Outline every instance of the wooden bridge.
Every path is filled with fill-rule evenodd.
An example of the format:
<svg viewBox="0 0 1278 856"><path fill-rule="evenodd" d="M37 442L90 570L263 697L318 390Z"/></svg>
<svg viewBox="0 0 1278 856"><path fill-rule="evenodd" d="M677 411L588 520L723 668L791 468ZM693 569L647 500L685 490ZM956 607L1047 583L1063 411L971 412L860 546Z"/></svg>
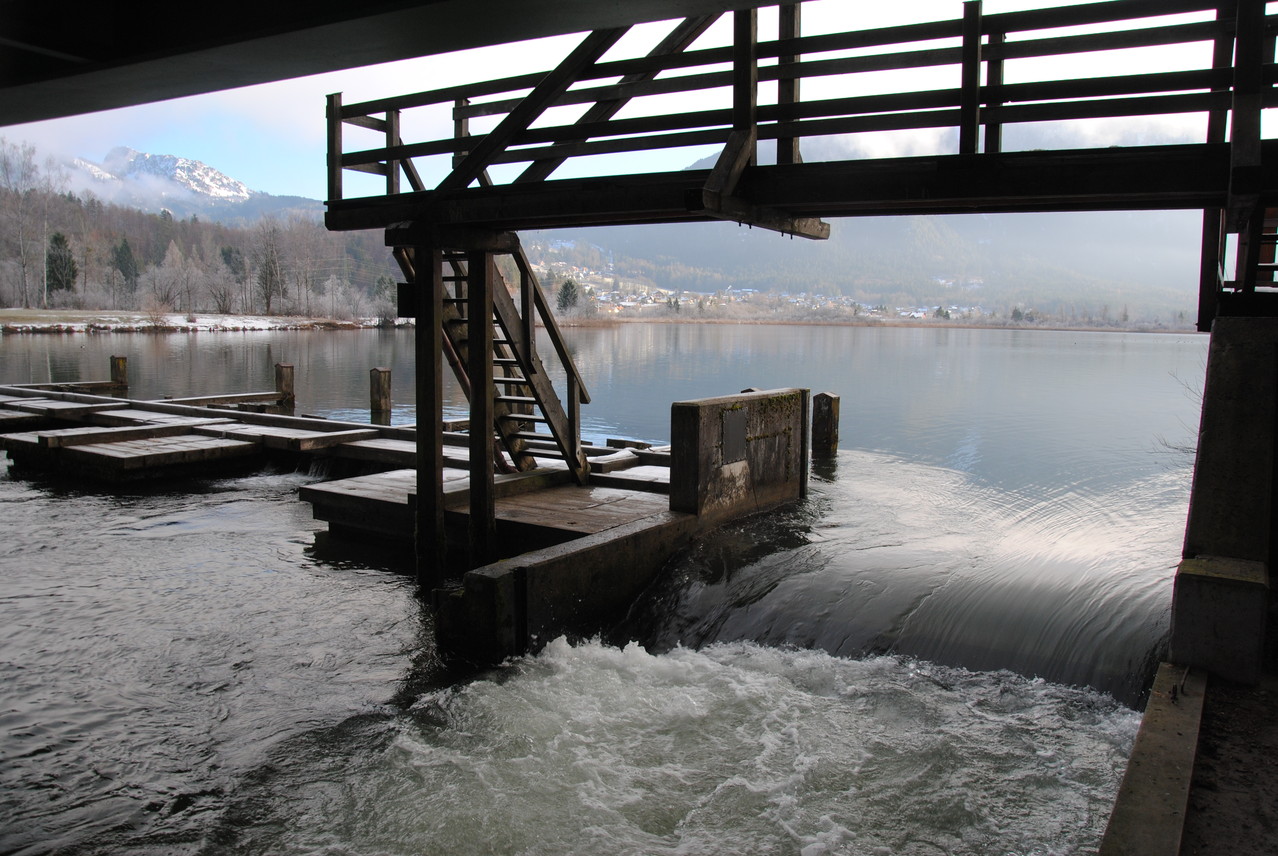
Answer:
<svg viewBox="0 0 1278 856"><path fill-rule="evenodd" d="M1218 315L1278 315L1275 255L1278 142L1261 139L1261 111L1278 104L1274 58L1278 16L1266 14L1264 0L1122 0L985 15L980 0L967 0L955 19L884 28L804 35L801 3L732 11L730 44L702 46L719 14L697 15L670 24L668 34L642 56L616 56L627 27L594 30L548 71L350 104L330 95L327 224L333 230L381 228L405 275L400 294L401 314L418 318L418 401L437 403L420 424L442 425L441 370L447 361L469 394L472 425L492 424L497 443L471 432L471 555L482 561L492 540L491 483L504 451L520 470L535 464L523 449L529 439L551 440L581 482L589 478L580 452L578 406L590 401L516 236L517 229L725 220L819 241L830 233L823 218L924 213L1203 209L1198 326L1206 331ZM1058 150L1004 151L1004 129L1027 124L1181 115L1198 117L1200 143ZM805 162L801 142L812 137L943 129L951 145L924 157ZM418 459L418 498L419 544L440 544L443 504L440 438L421 431ZM690 160L710 145L718 153L712 168L554 178L591 158L626 164L637 153L682 149ZM1188 57L1169 61L1163 52L1124 75L1047 77L1024 73L1023 63L1045 60L1074 71L1098 53L1182 47ZM532 333L534 322L545 324L569 382L561 393L547 383ZM925 71L935 88L868 94L872 74ZM444 110L451 133L417 140L406 132ZM370 195L351 192L351 172L377 176ZM776 15L777 38L760 40L760 15ZM513 255L515 282L506 284L495 260ZM775 164L759 162L760 141L775 145ZM841 95L814 99L806 93L833 83ZM687 110L688 97L708 105ZM421 573L435 561L422 555Z"/></svg>

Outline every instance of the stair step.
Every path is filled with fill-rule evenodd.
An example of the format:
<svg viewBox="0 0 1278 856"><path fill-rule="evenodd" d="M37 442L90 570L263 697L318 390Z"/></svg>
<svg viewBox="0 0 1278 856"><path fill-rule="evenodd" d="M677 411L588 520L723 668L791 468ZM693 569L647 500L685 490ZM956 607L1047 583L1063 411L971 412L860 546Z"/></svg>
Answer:
<svg viewBox="0 0 1278 856"><path fill-rule="evenodd" d="M492 379L494 383L513 385L525 385L528 383L527 378L520 377L496 376Z"/></svg>
<svg viewBox="0 0 1278 856"><path fill-rule="evenodd" d="M513 413L502 415L500 418L507 421L518 422L530 422L548 424L550 420L546 417L527 414Z"/></svg>
<svg viewBox="0 0 1278 856"><path fill-rule="evenodd" d="M519 360L512 358L504 358L498 357L493 360L494 365L503 366L519 366Z"/></svg>
<svg viewBox="0 0 1278 856"><path fill-rule="evenodd" d="M555 438L553 434L532 432L517 432L511 435L515 438L527 441L533 441L555 443Z"/></svg>
<svg viewBox="0 0 1278 856"><path fill-rule="evenodd" d="M497 401L510 404L533 405L538 405L537 399L533 397L506 395L500 395L495 397Z"/></svg>

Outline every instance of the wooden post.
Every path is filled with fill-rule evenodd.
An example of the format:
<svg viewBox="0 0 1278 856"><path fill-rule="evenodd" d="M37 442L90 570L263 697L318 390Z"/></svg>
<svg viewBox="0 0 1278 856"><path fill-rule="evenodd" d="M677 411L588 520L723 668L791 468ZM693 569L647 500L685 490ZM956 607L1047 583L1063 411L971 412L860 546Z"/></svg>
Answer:
<svg viewBox="0 0 1278 856"><path fill-rule="evenodd" d="M785 108L797 105L800 101L800 79L795 76L787 76L787 71L792 75L800 58L797 53L786 53L778 58L779 73L778 88L778 106L781 110L781 123L796 121L792 114L787 115ZM783 41L798 39L801 35L801 15L799 2L779 6L779 39ZM777 149L776 160L777 164L796 164L802 162L800 151L800 141L798 137L783 137L777 140Z"/></svg>
<svg viewBox="0 0 1278 856"><path fill-rule="evenodd" d="M112 386L124 388L128 387L127 356L113 356L109 357L110 363L110 378Z"/></svg>
<svg viewBox="0 0 1278 856"><path fill-rule="evenodd" d="M342 93L329 94L327 101L327 173L328 201L336 201L342 198L343 189L342 185L343 173L341 162L343 142L342 129Z"/></svg>
<svg viewBox="0 0 1278 856"><path fill-rule="evenodd" d="M400 110L387 110L385 124L385 133L386 145L388 149L398 146L400 142ZM386 162L386 193L388 197L400 193L400 162L388 156Z"/></svg>
<svg viewBox="0 0 1278 856"><path fill-rule="evenodd" d="M384 367L376 367L370 370L370 409L373 423L389 424L392 407L391 384L391 369Z"/></svg>
<svg viewBox="0 0 1278 856"><path fill-rule="evenodd" d="M981 29L981 0L965 0L964 4L959 142L959 154L976 154L978 149L980 122L980 113Z"/></svg>
<svg viewBox="0 0 1278 856"><path fill-rule="evenodd" d="M989 94L986 99L986 107L998 107L1002 102L1001 88L1004 82L1004 56L1003 49L1006 42L1006 34L1001 32L990 32L986 64L987 88ZM987 121L983 123L985 133L984 148L985 153L1000 153L1002 149L1002 123L997 121Z"/></svg>
<svg viewBox="0 0 1278 856"><path fill-rule="evenodd" d="M415 553L418 585L424 588L434 588L442 582L445 571L446 549L443 495L443 337L442 328L443 306L443 254L438 248L417 246L413 260L413 296L416 308L415 349L416 371L415 375L417 418L416 429L416 494L413 498L415 519Z"/></svg>
<svg viewBox="0 0 1278 856"><path fill-rule="evenodd" d="M814 395L812 399L812 453L814 457L829 457L837 454L839 429L840 395L823 392Z"/></svg>
<svg viewBox="0 0 1278 856"><path fill-rule="evenodd" d="M496 538L494 474L495 466L494 436L493 351L493 290L495 286L495 269L493 253L473 249L468 254L467 310L468 332L467 373L471 386L470 409L469 476L469 563L472 568L487 564L494 559Z"/></svg>
<svg viewBox="0 0 1278 856"><path fill-rule="evenodd" d="M289 364L275 364L275 378L276 390L280 395L279 401L281 406L292 409L295 405L294 365Z"/></svg>

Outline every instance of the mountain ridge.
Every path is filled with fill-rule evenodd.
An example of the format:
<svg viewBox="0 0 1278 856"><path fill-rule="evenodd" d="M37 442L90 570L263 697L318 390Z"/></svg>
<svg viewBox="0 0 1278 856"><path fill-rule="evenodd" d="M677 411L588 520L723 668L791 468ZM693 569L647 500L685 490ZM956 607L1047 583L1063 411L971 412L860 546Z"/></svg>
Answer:
<svg viewBox="0 0 1278 856"><path fill-rule="evenodd" d="M298 215L314 219L322 218L323 202L295 196L278 196L250 189L247 185L200 161L169 154L144 153L126 146L117 146L109 150L101 162L94 162L80 156L61 161L72 193L91 193L102 200L154 213L164 209L177 218L199 217L231 225L248 223L267 215L282 216Z"/></svg>

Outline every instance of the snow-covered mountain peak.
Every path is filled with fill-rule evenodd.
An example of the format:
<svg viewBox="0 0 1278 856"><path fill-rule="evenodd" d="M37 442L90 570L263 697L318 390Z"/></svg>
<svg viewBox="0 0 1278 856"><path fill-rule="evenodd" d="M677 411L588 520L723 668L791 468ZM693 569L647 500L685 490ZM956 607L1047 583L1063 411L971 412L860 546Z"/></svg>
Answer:
<svg viewBox="0 0 1278 856"><path fill-rule="evenodd" d="M150 154L122 146L110 150L99 164L77 157L63 160L69 190L78 193L88 193L102 200L154 212L167 208L175 217L197 216L227 222L255 219L266 214L296 214L317 218L322 215L322 205L318 201L294 197L278 197L252 190L246 185L197 160L171 155Z"/></svg>
<svg viewBox="0 0 1278 856"><path fill-rule="evenodd" d="M147 176L168 180L197 194L223 201L245 201L253 195L246 185L201 162L172 155L158 155L142 153L127 147L118 147L109 151L101 166L108 172L122 179L138 176Z"/></svg>

